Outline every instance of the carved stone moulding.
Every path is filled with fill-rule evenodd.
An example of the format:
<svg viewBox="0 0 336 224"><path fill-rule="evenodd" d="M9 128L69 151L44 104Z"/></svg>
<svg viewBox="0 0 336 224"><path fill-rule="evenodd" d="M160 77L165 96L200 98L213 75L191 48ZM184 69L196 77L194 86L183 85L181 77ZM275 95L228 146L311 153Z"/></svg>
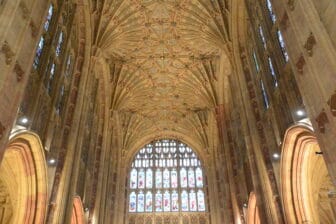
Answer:
<svg viewBox="0 0 336 224"><path fill-rule="evenodd" d="M304 48L306 49L309 56L311 57L313 54L313 48L315 44L316 46L316 42L317 43L315 38L312 32L311 32L307 39L305 45L304 43Z"/></svg>

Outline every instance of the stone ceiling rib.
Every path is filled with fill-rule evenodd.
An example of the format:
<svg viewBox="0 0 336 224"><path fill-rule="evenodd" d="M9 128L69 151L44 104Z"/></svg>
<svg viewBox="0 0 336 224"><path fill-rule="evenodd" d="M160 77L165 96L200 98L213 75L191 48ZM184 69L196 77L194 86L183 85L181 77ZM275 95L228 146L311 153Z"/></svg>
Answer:
<svg viewBox="0 0 336 224"><path fill-rule="evenodd" d="M110 110L119 112L122 119L127 120L132 123L128 126L122 126L123 132L124 146L129 144L131 136L143 135L154 131L161 132L166 130L187 133L193 132L202 143L207 144L207 124L201 122L199 115L203 113L209 113L217 104L217 63L220 56L223 52L228 41L228 33L225 18L225 2L217 0L116 0L114 1L105 1L103 6L95 6L102 8L95 45L101 55L109 65L110 89L111 97Z"/></svg>

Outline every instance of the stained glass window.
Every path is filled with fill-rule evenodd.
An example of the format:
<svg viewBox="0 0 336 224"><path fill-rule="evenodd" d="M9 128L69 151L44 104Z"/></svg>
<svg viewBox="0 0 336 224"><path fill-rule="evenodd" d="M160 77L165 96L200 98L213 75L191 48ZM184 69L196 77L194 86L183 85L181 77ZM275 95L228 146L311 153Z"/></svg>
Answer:
<svg viewBox="0 0 336 224"><path fill-rule="evenodd" d="M265 38L263 30L261 25L259 25L259 31L260 37L262 41L264 47L266 50L267 45L266 44L266 38Z"/></svg>
<svg viewBox="0 0 336 224"><path fill-rule="evenodd" d="M268 109L269 107L269 102L268 97L264 84L262 80L260 80L260 84L263 98L265 108Z"/></svg>
<svg viewBox="0 0 336 224"><path fill-rule="evenodd" d="M181 211L192 212L202 212L206 211L205 198L204 192L205 192L204 175L200 161L194 151L186 145L175 140L159 140L147 145L141 149L134 159L130 173L129 188L130 192L129 199L129 212L177 212Z"/></svg>
<svg viewBox="0 0 336 224"><path fill-rule="evenodd" d="M146 188L152 188L153 182L153 173L151 169L147 169L146 174Z"/></svg>
<svg viewBox="0 0 336 224"><path fill-rule="evenodd" d="M131 174L130 187L131 189L135 189L137 185L137 171L136 169L132 169Z"/></svg>
<svg viewBox="0 0 336 224"><path fill-rule="evenodd" d="M198 206L198 211L205 211L205 203L204 194L202 190L198 190L197 196Z"/></svg>
<svg viewBox="0 0 336 224"><path fill-rule="evenodd" d="M146 212L152 212L153 209L152 204L152 194L151 192L147 192L146 195Z"/></svg>
<svg viewBox="0 0 336 224"><path fill-rule="evenodd" d="M49 7L45 23L44 24L44 28L46 32L49 28L50 24L53 14L53 8L54 10L52 3Z"/></svg>
<svg viewBox="0 0 336 224"><path fill-rule="evenodd" d="M40 61L40 57L41 57L45 41L44 37L42 35L41 37L37 47L34 60L33 67L36 69L38 66Z"/></svg>
<svg viewBox="0 0 336 224"><path fill-rule="evenodd" d="M190 206L190 211L197 211L196 196L195 192L192 190L191 191L189 194L189 200L190 204L189 208Z"/></svg>
<svg viewBox="0 0 336 224"><path fill-rule="evenodd" d="M282 34L280 30L277 30L277 35L278 41L280 45L283 56L286 62L290 61L289 60L289 57L287 52L284 40Z"/></svg>
<svg viewBox="0 0 336 224"><path fill-rule="evenodd" d="M269 14L273 23L277 22L276 21L276 16L273 10L273 9L272 5L271 0L266 0L266 5L269 12Z"/></svg>
<svg viewBox="0 0 336 224"><path fill-rule="evenodd" d="M137 199L136 197L136 193L134 192L133 191L130 195L129 210L131 212L136 212L136 203L137 205L136 201Z"/></svg>
<svg viewBox="0 0 336 224"><path fill-rule="evenodd" d="M268 61L269 67L273 80L274 86L277 87L278 85L278 83L276 75L272 61L270 57L268 57Z"/></svg>
<svg viewBox="0 0 336 224"><path fill-rule="evenodd" d="M155 211L160 212L162 211L162 195L159 190L156 194L155 201Z"/></svg>
<svg viewBox="0 0 336 224"><path fill-rule="evenodd" d="M56 56L59 56L61 52L63 43L64 41L64 35L62 31L61 31L59 35L57 44L56 49Z"/></svg>
<svg viewBox="0 0 336 224"><path fill-rule="evenodd" d="M57 65L53 62L50 67L49 75L49 79L47 81L47 87L46 85L48 93L50 94L52 90L52 87L55 74L56 66Z"/></svg>
<svg viewBox="0 0 336 224"><path fill-rule="evenodd" d="M196 186L200 188L203 187L203 179L202 170L198 167L196 170Z"/></svg>
<svg viewBox="0 0 336 224"><path fill-rule="evenodd" d="M257 57L255 52L253 52L253 58L257 72L259 72L260 68L259 70L259 65Z"/></svg>
<svg viewBox="0 0 336 224"><path fill-rule="evenodd" d="M138 180L138 188L144 188L145 186L145 174L143 169L141 169L140 171L139 169Z"/></svg>
<svg viewBox="0 0 336 224"><path fill-rule="evenodd" d="M137 211L140 212L144 212L144 201L145 201L143 192L140 192L138 195L138 201L137 206L138 204L137 208L138 207Z"/></svg>
<svg viewBox="0 0 336 224"><path fill-rule="evenodd" d="M167 190L164 194L164 202L163 200L164 207L164 211L170 211L170 194Z"/></svg>

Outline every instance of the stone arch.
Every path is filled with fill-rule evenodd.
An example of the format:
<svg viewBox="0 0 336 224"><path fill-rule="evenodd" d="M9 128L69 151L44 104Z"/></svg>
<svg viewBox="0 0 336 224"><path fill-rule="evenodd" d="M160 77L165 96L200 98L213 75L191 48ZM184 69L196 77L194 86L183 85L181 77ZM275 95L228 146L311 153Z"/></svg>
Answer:
<svg viewBox="0 0 336 224"><path fill-rule="evenodd" d="M47 170L43 147L39 138L36 134L29 132L24 132L15 135L11 138L7 146L0 168L0 181L6 190L0 193L7 193L10 200L12 211L12 215L7 221L10 223L44 223L47 205Z"/></svg>
<svg viewBox="0 0 336 224"><path fill-rule="evenodd" d="M312 130L308 127L300 125L296 125L288 129L285 135L282 148L282 153L280 165L280 184L282 201L286 220L287 223L325 223L336 223L336 217L332 208L335 204L330 197L331 193L335 192L335 188L332 183L323 157L320 150L317 140Z"/></svg>
<svg viewBox="0 0 336 224"><path fill-rule="evenodd" d="M80 197L79 196L75 196L73 202L73 208L72 213L71 224L84 224L85 222L84 210L82 201Z"/></svg>
<svg viewBox="0 0 336 224"><path fill-rule="evenodd" d="M247 224L260 224L260 220L259 213L258 209L256 196L254 192L251 192L249 196L249 198L247 210Z"/></svg>

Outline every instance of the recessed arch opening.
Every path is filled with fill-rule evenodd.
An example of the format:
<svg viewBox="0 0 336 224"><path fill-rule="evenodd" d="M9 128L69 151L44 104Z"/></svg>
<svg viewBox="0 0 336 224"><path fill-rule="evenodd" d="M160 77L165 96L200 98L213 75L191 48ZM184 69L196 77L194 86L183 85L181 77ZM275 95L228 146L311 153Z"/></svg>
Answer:
<svg viewBox="0 0 336 224"><path fill-rule="evenodd" d="M333 210L333 205L332 196L335 192L335 187L332 183L322 154L316 138L310 128L298 125L287 129L283 143L280 169L281 193L285 216L287 223L336 223L336 215Z"/></svg>
<svg viewBox="0 0 336 224"><path fill-rule="evenodd" d="M29 132L22 132L12 137L9 142L4 155L0 168L1 193L4 193L8 199L7 202L5 215L12 214L9 216L5 216L6 223L44 223L47 204L47 172L43 148L40 139L36 134Z"/></svg>

